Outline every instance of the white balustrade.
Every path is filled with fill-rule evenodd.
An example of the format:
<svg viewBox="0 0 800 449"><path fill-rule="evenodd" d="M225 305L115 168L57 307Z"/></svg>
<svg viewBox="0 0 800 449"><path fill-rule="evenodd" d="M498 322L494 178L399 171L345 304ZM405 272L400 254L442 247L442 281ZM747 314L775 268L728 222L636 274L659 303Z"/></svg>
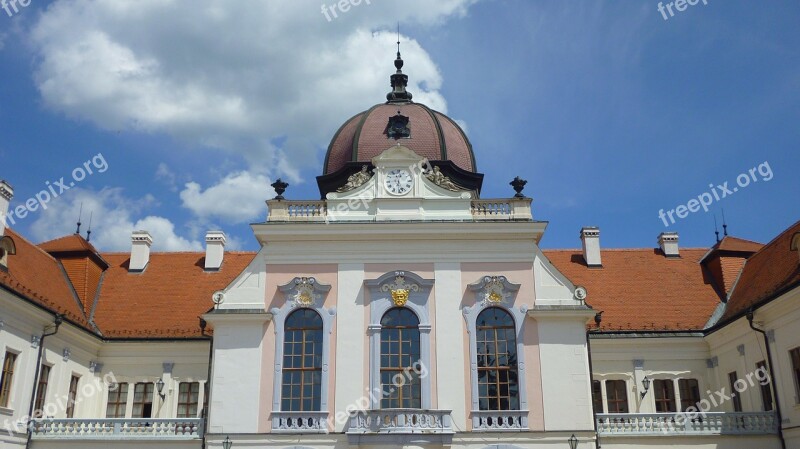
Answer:
<svg viewBox="0 0 800 449"><path fill-rule="evenodd" d="M351 412L347 434L368 433L383 433L402 434L407 433L452 434L451 412L446 410L396 409L384 409L380 410L359 410Z"/></svg>
<svg viewBox="0 0 800 449"><path fill-rule="evenodd" d="M597 414L597 427L599 435L650 435L707 434L756 435L777 433L777 424L774 412L754 412L732 413L708 412L704 414L663 413L647 414Z"/></svg>
<svg viewBox="0 0 800 449"><path fill-rule="evenodd" d="M131 439L197 439L203 435L203 419L119 419L102 418L98 419L36 419L31 421L30 425L34 439Z"/></svg>
<svg viewBox="0 0 800 449"><path fill-rule="evenodd" d="M272 433L327 433L327 422L328 412L272 412Z"/></svg>
<svg viewBox="0 0 800 449"><path fill-rule="evenodd" d="M505 411L472 411L473 425L473 430L478 431L511 431L528 430L528 425L527 419L528 415L528 410L507 410Z"/></svg>

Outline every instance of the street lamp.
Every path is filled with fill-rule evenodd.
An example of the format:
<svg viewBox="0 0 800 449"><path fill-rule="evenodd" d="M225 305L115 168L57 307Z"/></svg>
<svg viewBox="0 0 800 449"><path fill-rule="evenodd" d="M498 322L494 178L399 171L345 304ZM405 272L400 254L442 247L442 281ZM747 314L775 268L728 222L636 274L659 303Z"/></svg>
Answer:
<svg viewBox="0 0 800 449"><path fill-rule="evenodd" d="M163 394L163 391L165 384L161 378L160 377L156 383L157 390L160 397L163 401L165 398L165 394Z"/></svg>
<svg viewBox="0 0 800 449"><path fill-rule="evenodd" d="M642 380L643 392L641 393L641 397L644 398L644 397L647 393L649 390L651 384L651 380L646 376Z"/></svg>
<svg viewBox="0 0 800 449"><path fill-rule="evenodd" d="M568 444L569 442L570 449L576 449L578 445L578 440L574 434L572 434L572 435L568 440Z"/></svg>
<svg viewBox="0 0 800 449"><path fill-rule="evenodd" d="M230 439L229 436L226 436L226 439L222 442L223 449L229 449L232 447L233 443Z"/></svg>

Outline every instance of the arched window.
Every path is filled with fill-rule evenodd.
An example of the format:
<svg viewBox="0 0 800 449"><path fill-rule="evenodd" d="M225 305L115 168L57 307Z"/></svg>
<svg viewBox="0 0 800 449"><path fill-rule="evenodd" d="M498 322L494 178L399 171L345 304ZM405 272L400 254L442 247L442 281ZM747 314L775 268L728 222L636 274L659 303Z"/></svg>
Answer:
<svg viewBox="0 0 800 449"><path fill-rule="evenodd" d="M284 327L283 368L281 403L281 411L321 411L322 381L323 347L323 320L315 310L303 308L293 312L287 317Z"/></svg>
<svg viewBox="0 0 800 449"><path fill-rule="evenodd" d="M520 406L516 330L514 319L509 313L498 307L489 307L482 311L478 316L476 324L476 342L477 370L479 410L519 410Z"/></svg>
<svg viewBox="0 0 800 449"><path fill-rule="evenodd" d="M420 360L420 322L416 314L406 308L392 308L384 314L381 320L380 347L380 378L382 395L381 402L381 408L421 408L422 399L421 384L419 376L415 374L414 367Z"/></svg>

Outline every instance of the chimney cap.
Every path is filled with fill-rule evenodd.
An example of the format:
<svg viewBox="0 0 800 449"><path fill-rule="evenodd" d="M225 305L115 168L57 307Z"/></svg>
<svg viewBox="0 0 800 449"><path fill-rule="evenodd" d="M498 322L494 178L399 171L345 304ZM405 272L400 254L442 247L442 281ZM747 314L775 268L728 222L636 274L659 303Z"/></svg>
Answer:
<svg viewBox="0 0 800 449"><path fill-rule="evenodd" d="M5 180L0 180L0 196L7 200L10 200L13 196L14 191L12 186Z"/></svg>
<svg viewBox="0 0 800 449"><path fill-rule="evenodd" d="M153 240L151 235L148 231L144 230L140 230L136 231L133 231L131 235L132 242L145 242L148 244L152 244Z"/></svg>
<svg viewBox="0 0 800 449"><path fill-rule="evenodd" d="M220 242L224 245L226 242L226 236L224 232L219 230L212 231L208 231L206 235L206 243L216 242Z"/></svg>

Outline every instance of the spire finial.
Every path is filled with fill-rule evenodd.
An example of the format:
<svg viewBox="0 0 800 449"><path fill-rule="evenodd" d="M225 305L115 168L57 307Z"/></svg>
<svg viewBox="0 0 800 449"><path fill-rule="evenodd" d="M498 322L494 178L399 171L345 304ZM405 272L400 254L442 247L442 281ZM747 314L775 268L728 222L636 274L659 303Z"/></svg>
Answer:
<svg viewBox="0 0 800 449"><path fill-rule="evenodd" d="M387 94L387 99L389 103L406 103L410 102L412 98L412 94L406 91L406 89L408 82L408 76L402 73L402 67L405 65L400 52L400 34L399 23L398 21L397 30L397 54L394 63L397 71L390 78L390 83L393 89L390 93Z"/></svg>
<svg viewBox="0 0 800 449"><path fill-rule="evenodd" d="M93 216L93 212L94 211L90 212L90 219L88 227L87 236L86 240L89 242L91 237L91 232L92 234L91 228Z"/></svg>
<svg viewBox="0 0 800 449"><path fill-rule="evenodd" d="M76 234L80 235L81 220L82 212L82 201L80 204L79 215L77 223L77 229L75 233Z"/></svg>
<svg viewBox="0 0 800 449"><path fill-rule="evenodd" d="M724 209L722 209L723 227L723 232L724 236L728 236L727 226L724 211Z"/></svg>
<svg viewBox="0 0 800 449"><path fill-rule="evenodd" d="M716 242L718 243L720 242L718 226L716 216L716 214L714 214L714 220L715 230Z"/></svg>

